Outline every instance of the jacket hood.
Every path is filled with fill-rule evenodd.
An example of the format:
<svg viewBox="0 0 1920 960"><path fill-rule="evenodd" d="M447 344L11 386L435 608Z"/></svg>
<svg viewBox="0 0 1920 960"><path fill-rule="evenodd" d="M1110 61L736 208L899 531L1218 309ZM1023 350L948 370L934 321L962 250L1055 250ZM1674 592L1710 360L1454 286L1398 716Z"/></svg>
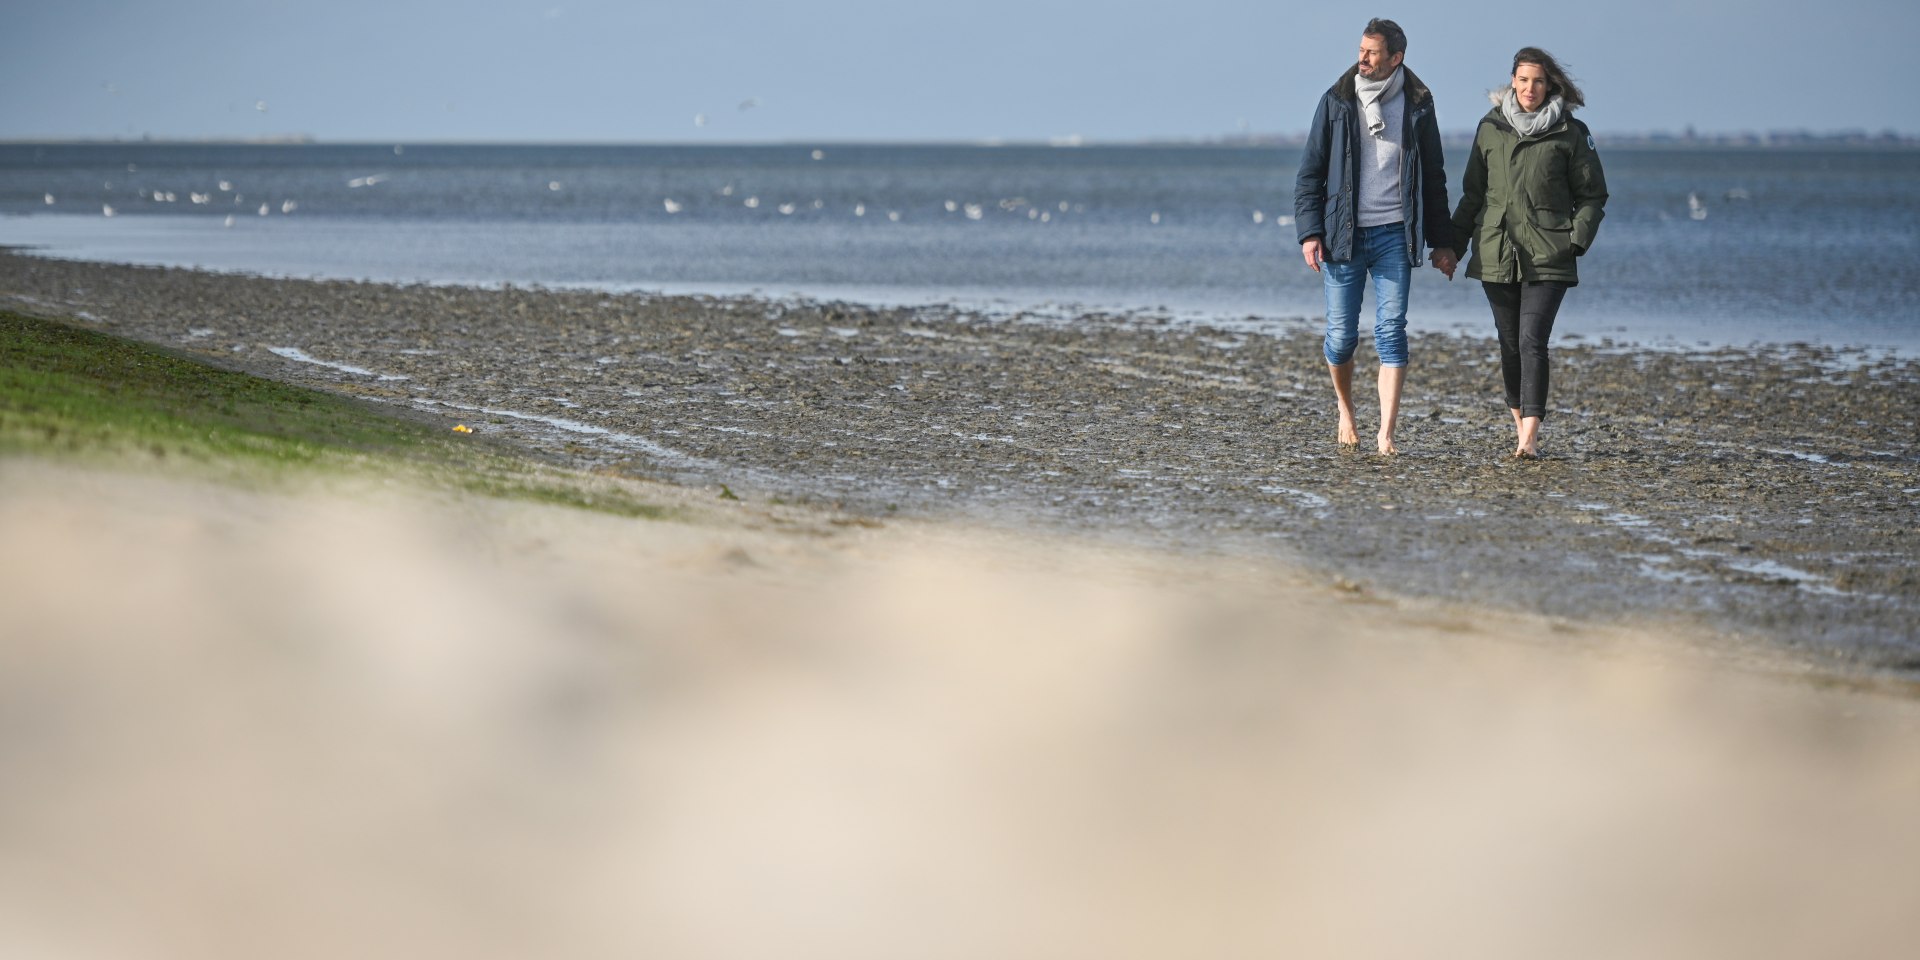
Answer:
<svg viewBox="0 0 1920 960"><path fill-rule="evenodd" d="M1428 87L1403 63L1399 69L1405 74L1403 89L1410 103L1422 104L1432 102L1432 95ZM1358 65L1349 68L1334 85L1331 91L1336 98L1348 101L1357 101L1356 81Z"/></svg>

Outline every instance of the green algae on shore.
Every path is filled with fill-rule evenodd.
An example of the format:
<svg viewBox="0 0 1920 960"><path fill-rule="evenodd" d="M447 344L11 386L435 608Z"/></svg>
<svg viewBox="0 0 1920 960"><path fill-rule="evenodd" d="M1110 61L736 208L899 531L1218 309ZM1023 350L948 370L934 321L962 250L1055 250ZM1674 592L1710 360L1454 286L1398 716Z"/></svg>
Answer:
<svg viewBox="0 0 1920 960"><path fill-rule="evenodd" d="M228 370L171 351L62 323L0 311L0 453L160 466L250 483L271 483L288 475L348 472L397 473L438 485L491 496L547 502L637 517L658 517L666 512L594 477L533 462L518 452L455 434L421 416L399 416L393 408Z"/></svg>

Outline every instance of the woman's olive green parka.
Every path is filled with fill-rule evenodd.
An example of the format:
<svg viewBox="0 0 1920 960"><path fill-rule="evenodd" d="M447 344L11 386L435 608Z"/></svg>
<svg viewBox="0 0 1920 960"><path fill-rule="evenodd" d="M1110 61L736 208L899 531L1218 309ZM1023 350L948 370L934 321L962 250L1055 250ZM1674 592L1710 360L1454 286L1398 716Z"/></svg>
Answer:
<svg viewBox="0 0 1920 960"><path fill-rule="evenodd" d="M1554 281L1578 283L1577 259L1591 247L1604 213L1607 191L1601 164L1586 124L1570 115L1540 136L1524 136L1515 131L1497 105L1480 121L1465 171L1462 198L1452 217L1455 236L1472 242L1467 277L1491 282Z"/></svg>

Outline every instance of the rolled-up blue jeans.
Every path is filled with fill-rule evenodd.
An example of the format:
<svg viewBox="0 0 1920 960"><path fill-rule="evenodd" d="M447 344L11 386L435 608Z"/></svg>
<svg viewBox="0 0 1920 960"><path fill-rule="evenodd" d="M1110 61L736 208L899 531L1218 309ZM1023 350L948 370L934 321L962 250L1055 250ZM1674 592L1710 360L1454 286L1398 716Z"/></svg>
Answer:
<svg viewBox="0 0 1920 960"><path fill-rule="evenodd" d="M1350 362L1358 346L1358 320L1367 276L1372 275L1376 306L1374 341L1381 366L1400 367L1407 365L1406 312L1412 266L1404 245L1404 223L1395 223L1359 228L1352 259L1340 262L1328 261L1321 265L1327 305L1324 353L1328 363L1335 366Z"/></svg>

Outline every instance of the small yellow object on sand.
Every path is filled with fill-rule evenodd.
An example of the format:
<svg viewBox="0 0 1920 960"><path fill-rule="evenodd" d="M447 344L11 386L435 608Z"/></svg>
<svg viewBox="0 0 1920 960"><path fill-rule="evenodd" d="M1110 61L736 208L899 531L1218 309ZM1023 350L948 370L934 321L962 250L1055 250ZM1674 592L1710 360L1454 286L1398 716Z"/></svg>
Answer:
<svg viewBox="0 0 1920 960"><path fill-rule="evenodd" d="M474 432L472 428L463 423L461 424L456 424L452 429L453 431L458 433L469 434Z"/></svg>

